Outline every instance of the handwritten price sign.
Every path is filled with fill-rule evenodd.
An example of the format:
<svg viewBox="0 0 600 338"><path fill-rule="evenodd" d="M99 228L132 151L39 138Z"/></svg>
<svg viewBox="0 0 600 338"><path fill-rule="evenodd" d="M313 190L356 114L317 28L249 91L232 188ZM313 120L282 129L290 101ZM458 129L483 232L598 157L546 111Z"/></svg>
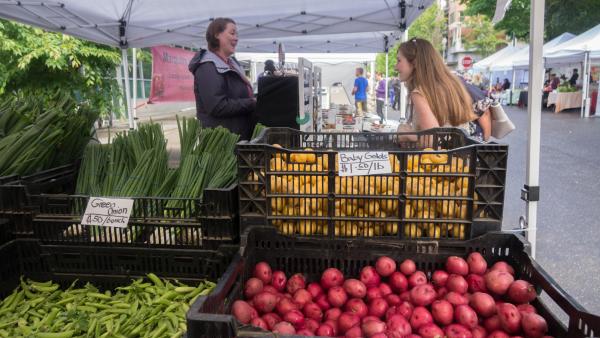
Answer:
<svg viewBox="0 0 600 338"><path fill-rule="evenodd" d="M368 175L389 174L392 172L389 160L389 152L382 152L374 151L372 152L339 152L338 156L339 176L361 176Z"/></svg>
<svg viewBox="0 0 600 338"><path fill-rule="evenodd" d="M84 225L104 226L111 227L126 228L128 224L133 205L133 199L112 198L96 197L90 197L84 214L80 223Z"/></svg>

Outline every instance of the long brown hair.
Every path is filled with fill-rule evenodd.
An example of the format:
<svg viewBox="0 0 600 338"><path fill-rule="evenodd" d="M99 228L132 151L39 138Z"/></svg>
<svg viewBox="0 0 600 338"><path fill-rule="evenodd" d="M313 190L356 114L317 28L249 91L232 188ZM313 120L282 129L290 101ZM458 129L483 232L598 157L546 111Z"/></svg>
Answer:
<svg viewBox="0 0 600 338"><path fill-rule="evenodd" d="M219 40L217 39L217 35L225 31L227 24L230 23L235 25L236 24L233 19L220 17L214 19L209 25L206 31L206 40L208 45L208 49L213 52L219 49Z"/></svg>
<svg viewBox="0 0 600 338"><path fill-rule="evenodd" d="M458 126L462 124L476 119L472 106L472 101L466 89L458 78L450 72L444 63L442 58L429 41L422 39L414 38L400 45L398 50L411 64L414 68L410 78L407 82L408 88L411 92L416 89L424 96L428 103L440 126L447 124L454 126Z"/></svg>

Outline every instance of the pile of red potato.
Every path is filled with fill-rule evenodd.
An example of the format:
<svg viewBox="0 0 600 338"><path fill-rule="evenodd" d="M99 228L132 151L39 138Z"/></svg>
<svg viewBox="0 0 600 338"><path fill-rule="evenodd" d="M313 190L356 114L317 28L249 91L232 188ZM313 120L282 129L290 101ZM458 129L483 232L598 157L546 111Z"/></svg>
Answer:
<svg viewBox="0 0 600 338"><path fill-rule="evenodd" d="M498 262L488 269L488 264L481 254L474 252L466 260L453 255L446 260L445 270L435 270L429 279L423 271L417 271L415 262L409 259L403 261L398 267L393 259L383 256L378 259L375 266L364 266L358 279L345 279L343 273L335 268L328 268L322 274L320 281L307 284L306 278L298 272L288 279L284 272L272 270L266 262L260 262L254 268L253 277L246 281L244 289L245 300L236 300L232 306L232 313L239 322L281 334L295 334L304 336L394 338L513 338L521 337L532 338L544 337L548 330L546 322L529 303L536 298L536 290L528 281L514 279L514 268L505 262Z"/></svg>

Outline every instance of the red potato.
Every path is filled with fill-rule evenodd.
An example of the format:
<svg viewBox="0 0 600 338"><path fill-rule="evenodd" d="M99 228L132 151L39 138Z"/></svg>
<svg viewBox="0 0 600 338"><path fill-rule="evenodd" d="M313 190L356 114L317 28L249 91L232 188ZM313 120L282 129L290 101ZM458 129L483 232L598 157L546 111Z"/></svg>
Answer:
<svg viewBox="0 0 600 338"><path fill-rule="evenodd" d="M333 321L330 320L326 321L322 324L325 324L331 327L333 331L333 336L337 336L338 334L338 323L337 321Z"/></svg>
<svg viewBox="0 0 600 338"><path fill-rule="evenodd" d="M401 300L404 301L410 301L410 291L405 291L401 293L400 292L400 296L399 294Z"/></svg>
<svg viewBox="0 0 600 338"><path fill-rule="evenodd" d="M287 298L283 298L277 303L276 308L277 313L281 316L285 315L288 312L294 310L298 310L300 309L299 305L292 300Z"/></svg>
<svg viewBox="0 0 600 338"><path fill-rule="evenodd" d="M383 295L380 288L379 290L379 287L371 287L367 289L367 292L366 297L368 302L369 302L377 298L382 298L383 296Z"/></svg>
<svg viewBox="0 0 600 338"><path fill-rule="evenodd" d="M501 330L502 326L501 328L500 320L498 315L494 315L484 320L484 327L488 332L492 332L496 331Z"/></svg>
<svg viewBox="0 0 600 338"><path fill-rule="evenodd" d="M378 289L379 288L382 294L382 297L384 297L390 294L392 294L392 290L389 284L383 282L379 285Z"/></svg>
<svg viewBox="0 0 600 338"><path fill-rule="evenodd" d="M468 291L472 293L479 292L487 292L487 288L486 286L485 279L483 276L474 274L469 274L466 278L466 279L468 286Z"/></svg>
<svg viewBox="0 0 600 338"><path fill-rule="evenodd" d="M379 318L383 318L383 317L386 313L389 307L389 306L386 300L382 298L377 298L370 302L368 306L369 310L368 314Z"/></svg>
<svg viewBox="0 0 600 338"><path fill-rule="evenodd" d="M523 314L524 313L537 313L537 311L535 307L533 305L529 304L525 303L527 304L521 304L517 305L517 309Z"/></svg>
<svg viewBox="0 0 600 338"><path fill-rule="evenodd" d="M514 268L507 263L503 261L499 261L494 264L490 270L493 271L495 271L494 270L507 272L514 276L515 273Z"/></svg>
<svg viewBox="0 0 600 338"><path fill-rule="evenodd" d="M268 328L268 330L273 330L274 325L281 321L281 319L277 314L273 313L269 313L264 315L261 317L266 323Z"/></svg>
<svg viewBox="0 0 600 338"><path fill-rule="evenodd" d="M338 330L340 334L344 334L350 329L360 324L360 317L355 314L347 312L343 312L340 316L337 323L338 327Z"/></svg>
<svg viewBox="0 0 600 338"><path fill-rule="evenodd" d="M486 337L489 338L510 338L510 336L506 333L504 331L498 330L496 330L492 332Z"/></svg>
<svg viewBox="0 0 600 338"><path fill-rule="evenodd" d="M249 279L248 279L245 284L244 291L244 295L247 299L251 299L256 295L263 291L263 281L259 279L254 277Z"/></svg>
<svg viewBox="0 0 600 338"><path fill-rule="evenodd" d="M448 292L450 293L446 294L445 299L455 306L468 304L469 302L468 298L463 295L459 294L455 292Z"/></svg>
<svg viewBox="0 0 600 338"><path fill-rule="evenodd" d="M367 337L372 337L376 334L380 333L384 333L386 331L387 327L385 323L379 320L372 320L361 324L362 333Z"/></svg>
<svg viewBox="0 0 600 338"><path fill-rule="evenodd" d="M333 329L330 325L326 324L321 324L317 330L316 331L317 336L328 337L335 337Z"/></svg>
<svg viewBox="0 0 600 338"><path fill-rule="evenodd" d="M416 330L417 330L424 325L429 323L433 323L433 319L432 315L427 309L427 308L421 306L417 306L414 310L411 316L410 321L411 327Z"/></svg>
<svg viewBox="0 0 600 338"><path fill-rule="evenodd" d="M267 292L272 293L281 297L281 295L277 289L271 285L265 285L262 290L263 292Z"/></svg>
<svg viewBox="0 0 600 338"><path fill-rule="evenodd" d="M232 313L235 318L243 324L250 324L251 320L258 317L258 314L256 310L246 302L241 300L236 300L232 306Z"/></svg>
<svg viewBox="0 0 600 338"><path fill-rule="evenodd" d="M400 272L397 271L392 273L389 277L388 281L390 285L390 286L394 292L400 293L405 291L408 290L408 281L405 275Z"/></svg>
<svg viewBox="0 0 600 338"><path fill-rule="evenodd" d="M486 293L476 292L471 297L469 304L474 309L477 314L485 318L488 318L496 313L496 304L492 296Z"/></svg>
<svg viewBox="0 0 600 338"><path fill-rule="evenodd" d="M470 306L466 305L458 305L455 310L455 319L457 323L462 325L470 329L476 327L478 323L478 318L476 313Z"/></svg>
<svg viewBox="0 0 600 338"><path fill-rule="evenodd" d="M410 288L413 288L417 286L427 284L427 277L424 272L420 271L417 271L411 275L408 279L408 283Z"/></svg>
<svg viewBox="0 0 600 338"><path fill-rule="evenodd" d="M324 317L325 321L329 320L336 321L337 321L342 312L341 309L337 308L331 308L325 312ZM365 308L366 310L366 306L365 304Z"/></svg>
<svg viewBox="0 0 600 338"><path fill-rule="evenodd" d="M319 283L312 282L311 284L310 282L306 288L306 289L311 295L313 299L315 299L319 296L323 294L324 294L323 290Z"/></svg>
<svg viewBox="0 0 600 338"><path fill-rule="evenodd" d="M473 274L480 275L484 275L487 269L487 263L484 257L478 252L473 252L467 257L467 261L469 268L469 272Z"/></svg>
<svg viewBox="0 0 600 338"><path fill-rule="evenodd" d="M391 315L395 314L399 314L403 316L406 320L409 320L414 310L414 306L410 303L404 300L401 304L389 309L388 308L388 313L386 313L386 319L388 319Z"/></svg>
<svg viewBox="0 0 600 338"><path fill-rule="evenodd" d="M310 337L314 336L314 332L305 328L296 332L296 335L299 336L305 336Z"/></svg>
<svg viewBox="0 0 600 338"><path fill-rule="evenodd" d="M384 297L390 307L398 305L402 303L402 301L398 295L392 294L390 294Z"/></svg>
<svg viewBox="0 0 600 338"><path fill-rule="evenodd" d="M357 298L362 298L366 297L367 289L364 283L359 280L355 279L348 279L344 281L343 287L346 292L350 297Z"/></svg>
<svg viewBox="0 0 600 338"><path fill-rule="evenodd" d="M473 336L470 330L464 326L459 324L452 324L445 327L444 330L445 333L447 338L472 338Z"/></svg>
<svg viewBox="0 0 600 338"><path fill-rule="evenodd" d="M435 300L431 306L431 310L432 316L435 322L441 325L447 325L451 324L454 318L454 309L451 303L445 300Z"/></svg>
<svg viewBox="0 0 600 338"><path fill-rule="evenodd" d="M283 320L292 324L296 330L298 330L304 327L305 321L304 315L298 310L292 310L283 315Z"/></svg>
<svg viewBox="0 0 600 338"><path fill-rule="evenodd" d="M267 313L272 312L277 304L277 296L271 293L267 292L261 292L255 296L253 300L254 306L260 313Z"/></svg>
<svg viewBox="0 0 600 338"><path fill-rule="evenodd" d="M464 294L468 291L468 286L467 282L464 277L461 276L456 274L450 274L447 281L446 288L451 292L456 292L460 294Z"/></svg>
<svg viewBox="0 0 600 338"><path fill-rule="evenodd" d="M296 331L294 327L291 323L284 321L278 323L274 326L273 331L275 333L279 333L285 335L292 335L296 333Z"/></svg>
<svg viewBox="0 0 600 338"><path fill-rule="evenodd" d="M322 320L323 316L323 312L321 308L316 304L311 302L305 304L303 308L303 312L306 318L310 318L320 322Z"/></svg>
<svg viewBox="0 0 600 338"><path fill-rule="evenodd" d="M291 278L287 281L286 288L286 289L289 294L294 294L297 290L306 288L305 287L305 278L302 274L298 273L290 277Z"/></svg>
<svg viewBox="0 0 600 338"><path fill-rule="evenodd" d="M371 338L389 338L387 334L384 332L380 333L377 333L371 336Z"/></svg>
<svg viewBox="0 0 600 338"><path fill-rule="evenodd" d="M367 288L376 287L378 287L381 281L381 279L375 268L371 266L365 266L361 271L360 276L360 280L364 283Z"/></svg>
<svg viewBox="0 0 600 338"><path fill-rule="evenodd" d="M471 332L473 336L473 338L486 338L487 336L487 331L481 326L476 326L475 328L471 329Z"/></svg>
<svg viewBox="0 0 600 338"><path fill-rule="evenodd" d="M331 308L331 306L327 298L329 297L325 294L322 294L315 299L315 303L324 311L325 311Z"/></svg>
<svg viewBox="0 0 600 338"><path fill-rule="evenodd" d="M433 323L429 323L424 325L418 330L419 334L422 338L442 338L444 337L444 333L442 329L440 327Z"/></svg>
<svg viewBox="0 0 600 338"><path fill-rule="evenodd" d="M344 338L363 338L365 337L362 332L362 330L360 326L356 326L351 328L345 333Z"/></svg>
<svg viewBox="0 0 600 338"><path fill-rule="evenodd" d="M446 271L440 270L436 270L432 275L432 284L436 287L442 287L446 286L446 283L448 279L449 275Z"/></svg>
<svg viewBox="0 0 600 338"><path fill-rule="evenodd" d="M411 334L409 335L402 338L423 338L419 335L415 334Z"/></svg>
<svg viewBox="0 0 600 338"><path fill-rule="evenodd" d="M503 303L496 306L501 326L503 330L509 333L516 333L521 329L521 323L522 315L514 305L509 303Z"/></svg>
<svg viewBox="0 0 600 338"><path fill-rule="evenodd" d="M390 276L396 269L396 263L392 258L385 256L379 257L376 263L376 270L380 276L385 277Z"/></svg>
<svg viewBox="0 0 600 338"><path fill-rule="evenodd" d="M445 298L448 293L448 291L446 287L442 287L438 288L436 292L437 292L437 299L445 299Z"/></svg>
<svg viewBox="0 0 600 338"><path fill-rule="evenodd" d="M253 276L259 279L265 284L270 284L272 279L272 270L268 263L264 262L259 262L259 263L255 265L254 269Z"/></svg>
<svg viewBox="0 0 600 338"><path fill-rule="evenodd" d="M525 313L522 317L521 324L523 331L528 338L539 338L544 336L548 332L548 327L545 319L539 315L530 313Z"/></svg>
<svg viewBox="0 0 600 338"><path fill-rule="evenodd" d="M250 325L261 328L261 329L265 330L269 330L269 328L267 324L262 318L258 317L257 318L253 318L250 323Z"/></svg>
<svg viewBox="0 0 600 338"><path fill-rule="evenodd" d="M411 275L416 272L416 265L414 261L410 259L406 259L401 263L399 268L402 273L407 276Z"/></svg>
<svg viewBox="0 0 600 338"><path fill-rule="evenodd" d="M294 294L293 298L296 303L301 307L310 302L312 302L312 295L305 289L298 289Z"/></svg>
<svg viewBox="0 0 600 338"><path fill-rule="evenodd" d="M279 271L274 271L272 274L271 284L276 290L280 292L284 290L287 282L287 278L284 272L277 270Z"/></svg>
<svg viewBox="0 0 600 338"><path fill-rule="evenodd" d="M328 268L322 274L320 282L323 289L327 290L333 287L343 285L344 281L343 273L339 269L333 268Z"/></svg>
<svg viewBox="0 0 600 338"><path fill-rule="evenodd" d="M352 299L351 299L346 303L344 308L345 312L347 312L355 314L361 318L365 318L368 314L369 310L368 306L364 303L362 299L354 298Z"/></svg>
<svg viewBox="0 0 600 338"><path fill-rule="evenodd" d="M514 280L514 277L510 273L500 270L493 270L485 274L486 288L491 292L497 295L504 295L508 290L511 284Z"/></svg>
<svg viewBox="0 0 600 338"><path fill-rule="evenodd" d="M381 319L377 317L369 315L370 316L367 316L361 319L361 324L364 323L365 323L372 320L381 321Z"/></svg>
<svg viewBox="0 0 600 338"><path fill-rule="evenodd" d="M534 300L537 295L536 290L534 286L528 282L523 280L515 280L509 287L507 293L509 299L513 301L515 304L519 304L528 303Z"/></svg>
<svg viewBox="0 0 600 338"><path fill-rule="evenodd" d="M305 321L305 329L307 329L311 331L312 332L316 332L318 328L320 325L320 321L310 318L306 318Z"/></svg>
<svg viewBox="0 0 600 338"><path fill-rule="evenodd" d="M436 292L431 284L422 284L424 285L419 285L413 288L410 292L410 297L411 301L414 305L421 306L426 306L431 304L435 300L437 296Z"/></svg>
<svg viewBox="0 0 600 338"><path fill-rule="evenodd" d="M462 258L457 256L451 256L447 258L446 263L446 271L450 274L455 274L463 276L467 276L469 272L469 266L466 261Z"/></svg>
<svg viewBox="0 0 600 338"><path fill-rule="evenodd" d="M391 338L402 338L412 333L412 329L410 323L401 315L396 314L392 316L386 321L387 327L387 335Z"/></svg>
<svg viewBox="0 0 600 338"><path fill-rule="evenodd" d="M327 295L327 299L329 303L331 306L340 308L345 304L348 299L348 296L344 290L341 286L334 286L329 289Z"/></svg>

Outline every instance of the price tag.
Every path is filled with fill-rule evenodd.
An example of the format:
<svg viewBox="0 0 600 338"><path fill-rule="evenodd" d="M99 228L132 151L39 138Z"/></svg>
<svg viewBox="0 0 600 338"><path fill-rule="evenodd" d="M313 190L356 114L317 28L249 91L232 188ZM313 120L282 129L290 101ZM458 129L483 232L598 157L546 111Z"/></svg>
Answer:
<svg viewBox="0 0 600 338"><path fill-rule="evenodd" d="M133 205L133 199L117 198L90 197L84 214L81 221L81 224L86 225L103 226L110 227L127 228Z"/></svg>
<svg viewBox="0 0 600 338"><path fill-rule="evenodd" d="M392 172L389 160L389 152L373 151L371 152L339 152L338 154L339 176L361 176L368 175L389 174Z"/></svg>

